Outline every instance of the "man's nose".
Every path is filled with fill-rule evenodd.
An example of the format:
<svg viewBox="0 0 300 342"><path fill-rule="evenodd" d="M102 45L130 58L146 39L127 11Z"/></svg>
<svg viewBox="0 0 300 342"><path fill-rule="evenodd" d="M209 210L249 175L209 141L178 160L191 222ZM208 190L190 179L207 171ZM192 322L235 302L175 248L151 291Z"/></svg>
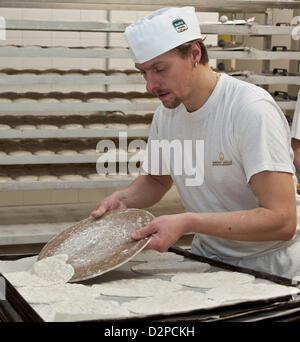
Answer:
<svg viewBox="0 0 300 342"><path fill-rule="evenodd" d="M146 87L147 91L151 93L155 93L155 90L159 89L159 84L155 78L150 76L148 77L147 78L146 83Z"/></svg>

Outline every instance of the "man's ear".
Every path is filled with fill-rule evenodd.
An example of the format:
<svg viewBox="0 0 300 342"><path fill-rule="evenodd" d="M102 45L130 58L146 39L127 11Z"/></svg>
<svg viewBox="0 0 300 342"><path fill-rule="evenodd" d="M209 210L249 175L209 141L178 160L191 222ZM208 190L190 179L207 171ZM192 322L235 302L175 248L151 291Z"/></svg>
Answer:
<svg viewBox="0 0 300 342"><path fill-rule="evenodd" d="M191 47L191 57L193 65L196 63L198 64L200 61L202 56L201 49L201 48L198 42L194 42Z"/></svg>

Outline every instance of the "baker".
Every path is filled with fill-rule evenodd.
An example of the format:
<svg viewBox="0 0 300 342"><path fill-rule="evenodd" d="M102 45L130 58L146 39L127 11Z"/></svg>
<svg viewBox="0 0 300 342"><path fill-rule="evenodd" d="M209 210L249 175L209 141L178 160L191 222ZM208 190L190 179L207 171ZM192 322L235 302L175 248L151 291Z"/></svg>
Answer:
<svg viewBox="0 0 300 342"><path fill-rule="evenodd" d="M186 211L179 214L159 216L144 228L132 234L132 238L137 240L152 235L148 248L164 252L185 233L194 232L195 236L192 245L192 252L210 258L229 263L291 278L300 274L299 209L299 198L296 192L297 182L294 171L290 132L286 118L269 93L260 87L238 80L225 74L218 75L210 67L206 48L203 41L194 7L161 9L127 27L125 33L135 65L145 78L147 91L157 96L161 101L152 121L143 168L145 173L141 175L128 187L114 193L102 201L92 213L95 218L109 210L132 207L148 208L162 199L174 182ZM171 153L154 151L155 142L174 143Z"/></svg>

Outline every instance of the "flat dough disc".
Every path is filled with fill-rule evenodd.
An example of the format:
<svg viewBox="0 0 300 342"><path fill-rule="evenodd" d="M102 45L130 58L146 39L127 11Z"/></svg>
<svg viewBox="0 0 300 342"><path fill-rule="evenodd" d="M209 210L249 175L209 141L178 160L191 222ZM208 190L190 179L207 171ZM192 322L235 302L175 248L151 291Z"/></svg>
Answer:
<svg viewBox="0 0 300 342"><path fill-rule="evenodd" d="M39 177L39 181L57 181L58 179L58 177L53 175L42 175L40 176Z"/></svg>
<svg viewBox="0 0 300 342"><path fill-rule="evenodd" d="M0 130L5 130L10 129L12 128L8 125L4 124L0 124Z"/></svg>
<svg viewBox="0 0 300 342"><path fill-rule="evenodd" d="M184 272L186 274L192 273L198 274L198 272L204 272L211 268L209 264L193 261L186 261L182 262L168 261L153 261L149 262L132 266L131 268L134 272L143 274L148 275L152 275L163 276L172 275Z"/></svg>
<svg viewBox="0 0 300 342"><path fill-rule="evenodd" d="M55 317L55 313L51 305L47 304L31 304L31 305L33 308L45 322L53 322Z"/></svg>
<svg viewBox="0 0 300 342"><path fill-rule="evenodd" d="M290 287L276 284L268 284L248 283L237 286L231 285L223 286L216 288L210 290L206 292L209 298L225 303L235 301L246 301L253 300L270 299L275 297L286 296L296 294L300 292L300 290L294 287Z"/></svg>
<svg viewBox="0 0 300 342"><path fill-rule="evenodd" d="M140 298L136 300L128 302L123 303L122 306L123 307L134 313L147 315L162 314L168 314L184 312L188 312L188 311L217 306L217 302L209 300L206 294L194 291L186 291L182 290L182 291L173 292L167 295L161 295L153 297L144 298Z"/></svg>
<svg viewBox="0 0 300 342"><path fill-rule="evenodd" d="M18 287L33 287L48 286L53 284L55 283L50 283L47 281L36 276L29 272L26 272L23 271L19 272L15 272L3 273L3 275L7 278L9 282L11 282L13 286Z"/></svg>
<svg viewBox="0 0 300 342"><path fill-rule="evenodd" d="M146 250L141 252L132 259L131 261L141 261L145 262L150 261L183 261L184 257L181 255L176 254L171 252L167 252L161 253L155 250Z"/></svg>
<svg viewBox="0 0 300 342"><path fill-rule="evenodd" d="M4 183L9 182L13 180L11 177L8 177L0 176L0 183Z"/></svg>
<svg viewBox="0 0 300 342"><path fill-rule="evenodd" d="M63 322L81 320L85 320L109 318L116 319L118 318L130 316L130 314L128 310L115 301L110 300L92 299L87 298L74 301L65 301L58 303L53 304L52 307L56 314L54 320L58 322Z"/></svg>
<svg viewBox="0 0 300 342"><path fill-rule="evenodd" d="M51 155L55 154L54 151L46 150L37 150L39 151L35 151L34 154L35 155Z"/></svg>
<svg viewBox="0 0 300 342"><path fill-rule="evenodd" d="M172 277L171 281L185 286L199 288L214 288L230 284L230 285L239 284L243 284L255 281L255 277L251 275L237 272L217 271L219 272L195 273L184 273L178 274Z"/></svg>
<svg viewBox="0 0 300 342"><path fill-rule="evenodd" d="M22 296L26 299L26 301L32 304L46 304L60 302L66 300L77 300L87 298L85 299L98 297L98 291L93 290L91 287L85 286L81 284L68 284L61 284L49 286L39 287L23 287L18 290Z"/></svg>
<svg viewBox="0 0 300 342"><path fill-rule="evenodd" d="M108 123L107 126L107 128L116 129L127 129L127 125L126 124L118 123Z"/></svg>
<svg viewBox="0 0 300 342"><path fill-rule="evenodd" d="M57 154L62 155L75 155L79 153L75 150L61 150L57 152Z"/></svg>
<svg viewBox="0 0 300 342"><path fill-rule="evenodd" d="M15 129L24 130L32 130L36 129L36 126L32 125L28 125L30 124L26 125L25 124L23 125L19 125L15 127Z"/></svg>
<svg viewBox="0 0 300 342"><path fill-rule="evenodd" d="M26 182L37 181L38 179L38 177L34 175L22 175L24 176L20 176L16 177L16 180L20 182Z"/></svg>
<svg viewBox="0 0 300 342"><path fill-rule="evenodd" d="M66 263L68 259L68 255L62 254L60 255L55 255L38 261L33 265L32 270L32 274L40 278L50 282L59 283L66 283L71 279L74 274L74 270L71 265Z"/></svg>
<svg viewBox="0 0 300 342"><path fill-rule="evenodd" d="M97 284L92 286L92 288L96 289L100 294L109 296L132 297L147 297L157 295L167 295L171 292L180 290L183 286L176 284L172 283L159 279L123 279L114 281L106 282L102 284Z"/></svg>
<svg viewBox="0 0 300 342"><path fill-rule="evenodd" d="M59 177L61 180L70 181L78 181L83 180L83 177L81 175L73 174L75 175L68 174L70 175L63 175Z"/></svg>
<svg viewBox="0 0 300 342"><path fill-rule="evenodd" d="M106 175L98 174L99 173L95 173L93 174L89 174L88 177L89 179L94 180L103 180L107 178Z"/></svg>
<svg viewBox="0 0 300 342"><path fill-rule="evenodd" d="M107 99L103 98L91 98L86 101L89 103L108 103L109 101Z"/></svg>
<svg viewBox="0 0 300 342"><path fill-rule="evenodd" d="M20 156L31 155L33 154L29 151L23 151L19 150L17 151L13 151L8 153L9 155L14 156Z"/></svg>
<svg viewBox="0 0 300 342"><path fill-rule="evenodd" d="M62 129L81 129L84 127L80 124L66 124L59 127Z"/></svg>

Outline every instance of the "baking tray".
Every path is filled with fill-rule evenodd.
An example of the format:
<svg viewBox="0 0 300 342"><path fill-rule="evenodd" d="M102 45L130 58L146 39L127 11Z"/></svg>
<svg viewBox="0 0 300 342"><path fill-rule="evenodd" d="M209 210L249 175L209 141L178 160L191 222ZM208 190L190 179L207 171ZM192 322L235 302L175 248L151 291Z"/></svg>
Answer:
<svg viewBox="0 0 300 342"><path fill-rule="evenodd" d="M284 312L284 310L296 309L299 308L299 314L294 319L300 318L300 300L295 300L291 301L292 296L284 296L270 299L253 301L224 305L215 308L201 309L184 313L168 314L170 315L161 314L118 319L118 322L130 322L137 321L141 322L145 321L158 322L178 322L182 321L189 322L204 322L229 321L233 319L237 319L264 313L270 313L278 311ZM0 301L0 320L32 322L45 322L28 302L24 299L13 285L4 277L6 281L6 301ZM297 286L289 279L248 269L234 266L214 260L199 256L179 248L172 247L168 250L174 253L183 255L187 258L207 263L218 268L245 273L251 274L259 278L270 280L281 285L292 286ZM116 322L112 319L96 319L91 322ZM87 323L92 321L83 321Z"/></svg>

